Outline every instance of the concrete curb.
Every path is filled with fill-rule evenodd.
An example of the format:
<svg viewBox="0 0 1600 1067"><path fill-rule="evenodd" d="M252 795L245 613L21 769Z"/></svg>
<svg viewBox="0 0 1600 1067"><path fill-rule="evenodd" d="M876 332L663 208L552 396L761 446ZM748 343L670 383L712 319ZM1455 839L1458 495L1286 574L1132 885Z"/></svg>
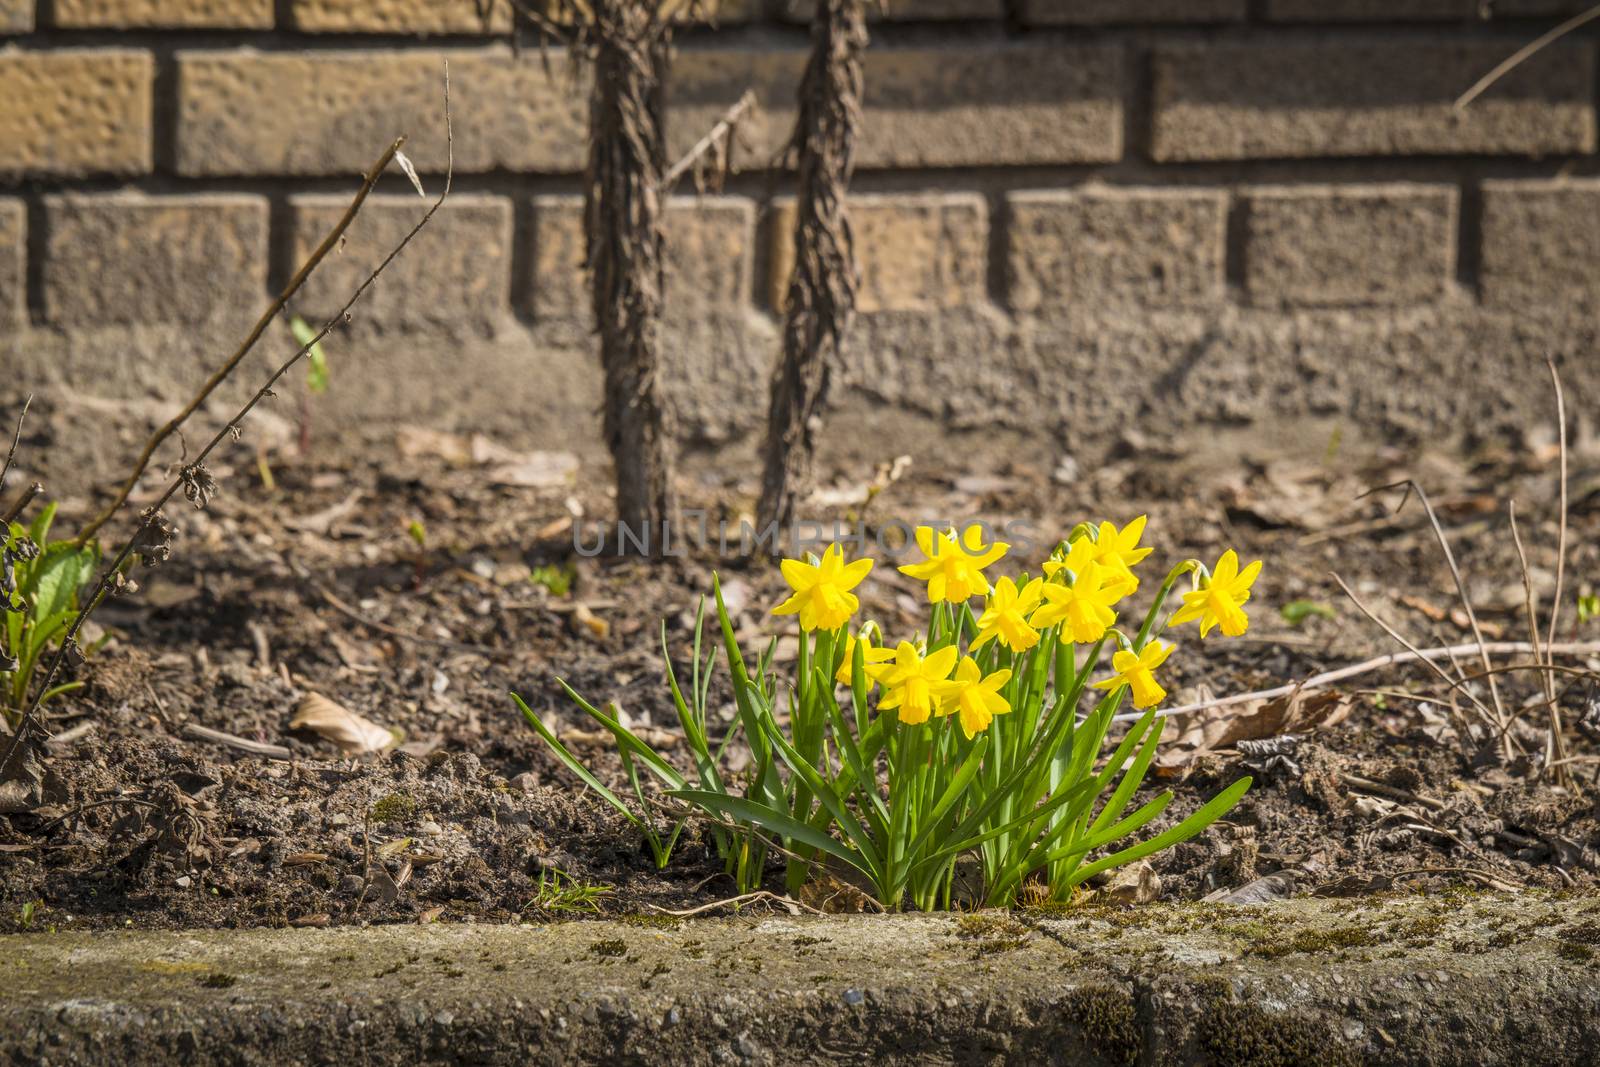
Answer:
<svg viewBox="0 0 1600 1067"><path fill-rule="evenodd" d="M771 917L678 921L654 917L535 926L449 926L292 930L27 934L0 940L0 1062L22 1064L453 1064L606 1063L1539 1064L1588 1064L1600 1046L1600 897L1444 897L1369 901L1296 901L1249 907L1179 905L1038 915Z"/></svg>

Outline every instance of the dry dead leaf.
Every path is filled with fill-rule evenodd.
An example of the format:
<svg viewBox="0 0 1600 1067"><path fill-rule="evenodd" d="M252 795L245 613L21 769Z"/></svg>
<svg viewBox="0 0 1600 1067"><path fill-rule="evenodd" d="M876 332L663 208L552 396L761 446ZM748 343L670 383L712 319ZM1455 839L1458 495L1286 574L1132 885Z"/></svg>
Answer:
<svg viewBox="0 0 1600 1067"><path fill-rule="evenodd" d="M1272 700L1209 708L1185 717L1180 723L1169 719L1166 729L1175 735L1164 741L1155 763L1155 773L1161 777L1171 777L1181 773L1200 757L1232 746L1240 740L1268 738L1287 733L1299 733L1335 725L1348 717L1353 707L1345 695L1335 690L1292 693Z"/></svg>
<svg viewBox="0 0 1600 1067"><path fill-rule="evenodd" d="M1204 897L1202 901L1234 904L1256 904L1286 898L1293 892L1297 875L1289 869L1257 878L1237 888L1217 890Z"/></svg>
<svg viewBox="0 0 1600 1067"><path fill-rule="evenodd" d="M586 635L600 641L606 640L610 634L610 624L592 611L588 605L582 602L576 602L569 617L572 629L581 636Z"/></svg>
<svg viewBox="0 0 1600 1067"><path fill-rule="evenodd" d="M306 730L337 744L346 755L357 755L386 750L396 743L397 739L393 732L347 709L333 700L316 693L309 693L297 704L295 714L289 725L290 730Z"/></svg>
<svg viewBox="0 0 1600 1067"><path fill-rule="evenodd" d="M493 467L487 472L488 479L493 485L529 488L549 488L570 484L580 467L578 457L568 452L534 451L515 456L512 460Z"/></svg>
<svg viewBox="0 0 1600 1067"><path fill-rule="evenodd" d="M1154 902L1160 897L1161 885L1159 876L1147 860L1135 866L1127 866L1120 868L1107 884L1094 891L1088 898L1088 902L1104 904L1142 905Z"/></svg>

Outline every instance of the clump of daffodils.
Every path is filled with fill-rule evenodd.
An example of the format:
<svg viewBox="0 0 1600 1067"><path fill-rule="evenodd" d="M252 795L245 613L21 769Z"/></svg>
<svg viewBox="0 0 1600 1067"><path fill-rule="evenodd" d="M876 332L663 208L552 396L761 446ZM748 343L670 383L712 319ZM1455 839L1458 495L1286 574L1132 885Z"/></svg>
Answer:
<svg viewBox="0 0 1600 1067"><path fill-rule="evenodd" d="M1141 617L1127 612L1142 584L1144 516L1125 524L1079 525L1042 564L1042 575L1002 574L1011 546L983 541L981 528L915 531L921 559L898 570L925 585L930 611L926 629L891 642L876 622L859 622L858 588L875 566L871 559L848 561L838 544L818 556L781 562L790 593L772 613L796 618L801 635L795 676L779 677L771 646L752 666L739 648L718 586L713 592L738 713L734 730L713 750L706 729L706 704L717 648L702 656L698 618L688 691L668 657L667 678L696 770L685 776L626 729L611 710L599 711L568 688L567 693L614 736L637 803L629 806L596 779L523 704L524 713L565 763L642 829L663 865L690 814L710 817L715 845L743 890L759 887L768 855L782 856L791 892L823 869L864 883L885 907L948 908L958 859L975 854L982 872L982 904L1010 905L1029 882L1042 884L1052 899L1066 900L1083 881L1192 837L1227 812L1251 784L1242 777L1193 814L1153 837L1125 843L1165 810L1170 792L1127 810L1156 753L1166 662L1179 645L1165 636L1194 621L1200 635L1239 636L1248 628L1247 603L1261 563L1244 566L1230 549L1212 566L1189 559L1168 571ZM751 748L750 771L736 786L720 769L722 749L739 732ZM1143 712L1108 754L1101 751L1124 700ZM651 771L669 799L662 801L643 787L638 767ZM1186 576L1190 585L1173 611L1168 597ZM671 804L674 826L663 833L657 812Z"/></svg>

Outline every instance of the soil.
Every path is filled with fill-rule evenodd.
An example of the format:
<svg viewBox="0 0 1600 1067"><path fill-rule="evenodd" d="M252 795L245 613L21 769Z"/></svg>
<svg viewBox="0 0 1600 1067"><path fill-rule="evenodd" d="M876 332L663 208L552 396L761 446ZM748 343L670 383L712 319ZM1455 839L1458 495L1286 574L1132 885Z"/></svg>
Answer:
<svg viewBox="0 0 1600 1067"><path fill-rule="evenodd" d="M559 675L597 704L612 700L672 753L674 721L658 658L661 620L675 657L685 657L696 602L719 570L748 649L786 628L766 612L781 596L776 567L697 548L662 562L575 553L572 525L591 540L607 496L594 484L531 487L494 452L411 432L391 454L359 461L272 459L270 489L243 448L207 510L172 511L182 530L170 563L139 573L142 590L110 603L96 618L109 640L77 673L87 687L52 704L41 804L0 818L0 928L313 926L626 914L711 905L734 890L694 829L660 871L635 832L554 760L507 696L517 691L609 782L623 781L615 758L555 685ZM954 475L915 465L895 479L879 470L868 525L894 518L984 518L1037 538L1028 566L1081 519L1149 514L1155 566L1232 547L1266 562L1244 639L1188 639L1169 663L1173 703L1279 685L1396 648L1333 583L1336 570L1369 607L1421 646L1469 641L1449 570L1420 507L1366 489L1414 476L1428 487L1485 630L1503 640L1527 639L1522 576L1503 512L1514 497L1535 593L1550 603L1557 515L1555 450L1521 445L1462 459L1336 455L1337 440L1308 460L1234 446L1179 455L1130 439L1116 459L1067 484L1070 460L1016 458L983 475ZM1342 723L1305 732L1275 756L1222 747L1171 763L1145 790L1174 789L1170 823L1246 772L1257 784L1221 826L1152 860L1163 899L1192 900L1255 883L1252 892L1354 896L1389 889L1593 887L1600 878L1596 772L1600 710L1594 655L1559 680L1576 789L1539 774L1543 710L1520 716L1510 761L1454 724L1443 684L1421 667L1397 668L1349 680ZM1579 623L1573 601L1600 573L1600 463L1576 452L1560 640L1600 640L1600 622ZM388 753L347 759L331 741L288 727L305 694L318 693L402 736ZM865 609L893 635L926 618L914 584L881 564L861 590ZM751 506L755 485L706 475L682 487L687 500L735 523ZM818 517L858 515L875 472L840 467ZM287 748L288 759L264 758L185 732L193 725ZM1538 678L1522 671L1497 679L1507 707L1540 702ZM571 568L572 587L562 596L529 578L541 567ZM539 892L553 878L597 891L585 900ZM66 500L60 530L72 530L91 501ZM732 703L719 681L712 706ZM1296 601L1316 608L1291 622Z"/></svg>

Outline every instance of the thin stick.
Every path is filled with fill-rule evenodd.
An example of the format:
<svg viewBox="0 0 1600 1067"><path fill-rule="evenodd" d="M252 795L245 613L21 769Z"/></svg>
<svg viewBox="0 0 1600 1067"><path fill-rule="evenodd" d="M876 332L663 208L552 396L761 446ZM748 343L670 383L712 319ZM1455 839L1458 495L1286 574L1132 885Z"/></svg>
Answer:
<svg viewBox="0 0 1600 1067"><path fill-rule="evenodd" d="M1295 693L1325 688L1337 682L1389 667L1418 662L1427 663L1474 651L1479 647L1474 642L1450 646L1391 653L1315 675L1303 681L1269 689L1238 694L1157 710L1157 718L1182 716L1210 709L1274 699ZM1546 656L1581 656L1600 655L1600 641L1559 643L1544 646ZM1526 642L1491 642L1485 648L1493 655L1530 655L1533 647ZM1144 713L1130 712L1115 716L1113 722L1138 721Z"/></svg>
<svg viewBox="0 0 1600 1067"><path fill-rule="evenodd" d="M825 913L786 896L780 896L769 891L759 890L749 893L708 903L694 908L683 910L671 910L653 904L649 905L656 912L675 917L690 917L726 907L738 905L757 900L770 900L786 908L799 909L818 915Z"/></svg>
<svg viewBox="0 0 1600 1067"><path fill-rule="evenodd" d="M433 217L450 194L453 178L453 137L450 108L448 63L444 71L444 112L447 141L447 167L444 190L418 222L363 281L338 312L324 324L320 331L280 365L201 451L193 462L185 466L154 504L147 508L138 529L104 570L93 592L63 635L42 683L29 703L0 762L1 779L34 722L42 695L49 690L65 661L83 624L108 594L114 580L133 554L135 546L155 522L162 509L180 489L191 474L223 441L232 437L243 421L263 399L274 394L272 387L318 343L346 321L350 310Z"/></svg>
<svg viewBox="0 0 1600 1067"><path fill-rule="evenodd" d="M1557 623L1562 601L1569 507L1568 492L1568 451L1563 389L1559 373L1554 360L1547 356L1546 360L1555 392L1559 449L1559 501L1560 505L1554 597L1546 644L1553 644L1557 631ZM1590 15L1600 11L1599 6L1588 14Z"/></svg>
<svg viewBox="0 0 1600 1067"><path fill-rule="evenodd" d="M722 137L727 136L748 110L754 107L757 101L754 91L747 89L738 101L727 110L724 114L696 144L665 173L658 186L663 195L669 193L678 180Z"/></svg>
<svg viewBox="0 0 1600 1067"><path fill-rule="evenodd" d="M365 174L361 186L339 221L296 272L229 359L213 373L187 405L148 439L132 471L108 506L80 531L74 542L77 547L83 547L94 534L121 509L147 468L157 448L183 425L211 394L240 364L309 276L338 243L359 212L369 193L406 141L405 136L397 138Z"/></svg>
<svg viewBox="0 0 1600 1067"><path fill-rule="evenodd" d="M488 646L443 639L409 632L363 615L323 585L312 583L314 589L327 603L342 615L359 624L396 639L443 648L454 651L484 656L489 658L502 657L508 654L507 650L497 649Z"/></svg>
<svg viewBox="0 0 1600 1067"><path fill-rule="evenodd" d="M1600 16L1600 5L1570 18L1516 51L1481 78L1455 101L1454 108L1460 110L1465 108L1513 69L1544 48Z"/></svg>
<svg viewBox="0 0 1600 1067"><path fill-rule="evenodd" d="M0 515L0 528L8 527L11 522L17 520L33 500L43 491L44 487L42 483L35 481L19 494L18 499Z"/></svg>
<svg viewBox="0 0 1600 1067"><path fill-rule="evenodd" d="M29 393L26 397L17 418L14 435L4 463L0 468L0 498L3 498L5 483L13 464L14 458L19 446L25 417L33 399L33 394Z"/></svg>
<svg viewBox="0 0 1600 1067"><path fill-rule="evenodd" d="M1385 631L1389 636L1433 670L1446 685L1453 685L1449 676L1430 659L1423 657L1417 648L1404 638L1399 632L1370 609L1338 575L1334 574L1334 579L1363 614ZM1503 714L1498 718L1472 692L1462 689L1463 693L1468 697L1490 723L1500 727L1505 721ZM1485 655L1486 670L1492 668ZM1477 644L1481 652L1482 646L1481 639ZM1490 679L1491 688L1494 682Z"/></svg>
<svg viewBox="0 0 1600 1067"><path fill-rule="evenodd" d="M184 736L217 743L254 755L272 759L287 760L292 759L292 753L288 748L274 744L254 741L193 723L185 723L182 732Z"/></svg>
<svg viewBox="0 0 1600 1067"><path fill-rule="evenodd" d="M1459 598L1466 613L1473 635L1479 645L1478 652L1484 670L1488 671L1493 667L1484 648L1484 637L1455 557L1425 490L1413 478L1381 487L1373 492L1404 487L1408 495L1415 492L1433 528L1453 578ZM1493 675L1488 678L1490 694L1496 715L1495 724L1501 729L1503 740L1508 737L1507 727L1510 720ZM1396 512L1405 505L1404 497Z"/></svg>
<svg viewBox="0 0 1600 1067"><path fill-rule="evenodd" d="M1540 682L1545 695L1549 724L1549 737L1545 748L1544 767L1547 772L1561 764L1561 769L1556 770L1556 782L1565 787L1571 787L1570 774L1564 770L1566 752L1555 688L1554 664L1546 662L1540 651L1535 597L1525 551L1516 520L1515 501L1508 501L1508 515L1512 538L1519 560L1525 595L1525 609L1535 665L1540 671Z"/></svg>

